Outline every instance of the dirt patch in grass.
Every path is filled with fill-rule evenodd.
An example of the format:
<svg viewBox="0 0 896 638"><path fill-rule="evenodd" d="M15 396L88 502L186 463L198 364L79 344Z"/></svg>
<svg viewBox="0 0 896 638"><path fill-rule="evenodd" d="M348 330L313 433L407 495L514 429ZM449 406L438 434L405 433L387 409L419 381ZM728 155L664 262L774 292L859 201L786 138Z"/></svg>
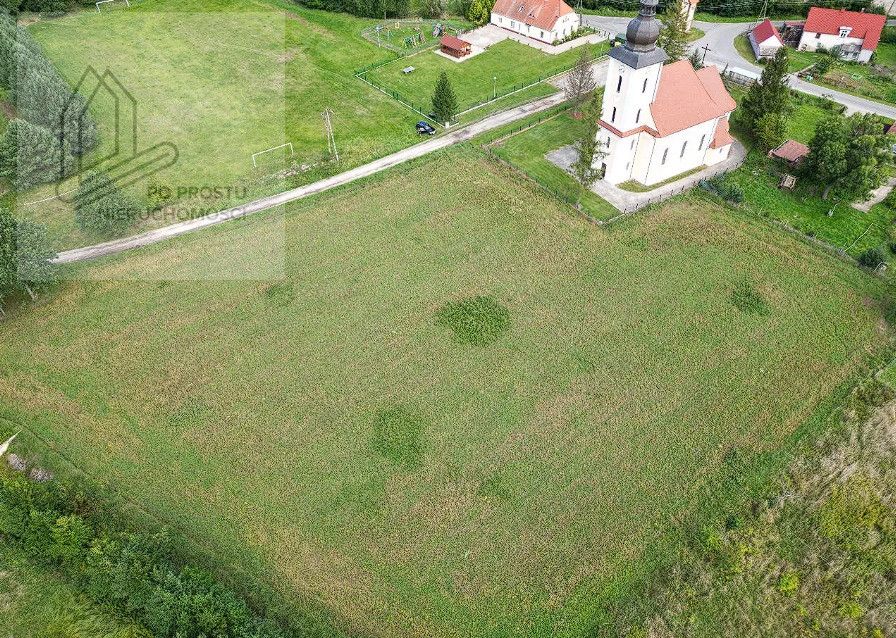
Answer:
<svg viewBox="0 0 896 638"><path fill-rule="evenodd" d="M510 315L507 309L492 297L480 295L460 301L446 303L438 312L436 316L437 325L448 328L452 331L455 341L461 344L484 346L493 343L509 330L510 324Z"/></svg>

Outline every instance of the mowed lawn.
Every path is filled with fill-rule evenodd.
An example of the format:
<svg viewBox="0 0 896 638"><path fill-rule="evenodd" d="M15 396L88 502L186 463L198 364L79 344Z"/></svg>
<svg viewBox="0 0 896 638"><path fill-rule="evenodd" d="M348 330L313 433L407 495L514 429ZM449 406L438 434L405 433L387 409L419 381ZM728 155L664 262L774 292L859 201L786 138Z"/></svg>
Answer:
<svg viewBox="0 0 896 638"><path fill-rule="evenodd" d="M291 205L283 217L270 213L73 270L71 279L34 308L0 322L0 417L25 430L20 443L51 465L64 466L29 431L190 539L193 547L251 591L274 585L300 609L312 610L341 628L381 636L533 636L577 634L589 627L592 593L615 580L661 538L701 489L711 485L725 457L775 449L886 341L882 283L764 224L725 211L699 197L680 199L606 230L591 225L472 149L454 149L355 187ZM444 303L488 294L508 310L510 329L491 346L460 345L434 318ZM418 433L419 463L397 464L382 454L376 431L383 414L400 414ZM238 259L284 266L280 280L214 280ZM764 312L732 303L745 288L759 295ZM209 281L168 281L189 271Z"/></svg>
<svg viewBox="0 0 896 638"><path fill-rule="evenodd" d="M491 99L495 93L502 95L547 78L572 67L581 54L581 48L574 48L558 55L552 55L508 39L493 45L484 52L458 63L442 56L431 50L397 60L369 71L367 75L371 81L398 93L407 100L428 112L437 79L443 71L447 73L457 97L460 111ZM587 45L596 56L608 49L606 42L596 45ZM410 65L416 68L413 72L405 74L402 70Z"/></svg>
<svg viewBox="0 0 896 638"><path fill-rule="evenodd" d="M373 21L306 9L294 3L262 0L153 0L101 11L83 11L33 24L28 28L66 79L74 85L90 64L102 73L107 67L136 100L138 145L140 150L165 141L175 144L180 155L176 164L154 178L174 191L192 187L236 187L229 197L200 199L177 213L189 216L217 210L239 200L279 190L357 165L415 143L414 114L353 77L352 70L391 55L361 37L360 31ZM297 162L311 166L328 154L322 112L330 107L341 162L290 179L265 177L284 169L289 159L284 151L258 157L259 168L253 168L252 154L291 141ZM70 207L57 199L29 207L19 206L20 214L36 217L48 225L61 248L93 243L99 238L82 235L75 227ZM92 106L103 136L97 157L114 147L115 102L101 97ZM38 201L55 194L50 186L23 195L18 203ZM177 220L156 215L143 222L143 227L160 226ZM145 198L150 184L145 179L131 189L137 197Z"/></svg>

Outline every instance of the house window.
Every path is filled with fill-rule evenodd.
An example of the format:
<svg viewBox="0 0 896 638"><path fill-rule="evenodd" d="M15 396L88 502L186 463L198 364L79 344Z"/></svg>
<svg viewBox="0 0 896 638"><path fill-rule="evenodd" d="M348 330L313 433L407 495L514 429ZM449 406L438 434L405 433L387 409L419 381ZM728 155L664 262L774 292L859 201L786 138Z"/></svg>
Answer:
<svg viewBox="0 0 896 638"><path fill-rule="evenodd" d="M646 93L647 86L648 82L648 80L646 77L643 82L642 93Z"/></svg>
<svg viewBox="0 0 896 638"><path fill-rule="evenodd" d="M641 109L639 109L636 114L636 123L639 123L640 119L641 111Z"/></svg>
<svg viewBox="0 0 896 638"><path fill-rule="evenodd" d="M544 38L544 32L542 31L540 31L540 37L543 38Z"/></svg>
<svg viewBox="0 0 896 638"><path fill-rule="evenodd" d="M618 79L616 92L619 93L621 90L622 79L621 74Z"/></svg>
<svg viewBox="0 0 896 638"><path fill-rule="evenodd" d="M840 27L839 32L839 37L844 38L848 36L852 28L848 27Z"/></svg>
<svg viewBox="0 0 896 638"><path fill-rule="evenodd" d="M612 111L611 120L611 122L615 122L616 112L617 110L615 106Z"/></svg>
<svg viewBox="0 0 896 638"><path fill-rule="evenodd" d="M706 135L704 134L701 139L700 146L699 144L698 150L702 150L705 142Z"/></svg>
<svg viewBox="0 0 896 638"><path fill-rule="evenodd" d="M820 39L822 34L820 32L815 34L815 39Z"/></svg>
<svg viewBox="0 0 896 638"><path fill-rule="evenodd" d="M668 153L668 149L669 148L665 149L662 158L662 162L660 162L664 165L666 162Z"/></svg>

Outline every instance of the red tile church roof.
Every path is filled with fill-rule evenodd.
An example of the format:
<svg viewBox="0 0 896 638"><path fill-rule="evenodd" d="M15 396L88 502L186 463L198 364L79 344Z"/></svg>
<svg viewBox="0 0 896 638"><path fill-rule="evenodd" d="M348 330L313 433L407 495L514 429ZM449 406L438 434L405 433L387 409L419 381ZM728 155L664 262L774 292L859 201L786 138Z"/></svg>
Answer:
<svg viewBox="0 0 896 638"><path fill-rule="evenodd" d="M493 12L541 29L552 30L558 18L562 16L573 12L573 9L562 0L497 0L492 8Z"/></svg>
<svg viewBox="0 0 896 638"><path fill-rule="evenodd" d="M840 27L851 27L852 29L848 37L864 39L862 49L872 51L876 49L886 22L886 16L862 12L848 11L844 9L833 9L812 7L809 12L803 32L821 33L832 35L839 35Z"/></svg>
<svg viewBox="0 0 896 638"><path fill-rule="evenodd" d="M689 60L683 60L662 67L657 97L650 107L659 137L664 137L725 115L736 109L736 103L725 88L717 69L712 65L695 72Z"/></svg>

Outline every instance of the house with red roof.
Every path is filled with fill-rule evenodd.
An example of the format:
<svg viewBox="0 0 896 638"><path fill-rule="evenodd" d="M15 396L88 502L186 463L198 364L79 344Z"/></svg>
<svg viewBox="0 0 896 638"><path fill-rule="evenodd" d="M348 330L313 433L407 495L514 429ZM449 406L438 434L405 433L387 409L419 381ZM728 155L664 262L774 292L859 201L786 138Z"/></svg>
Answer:
<svg viewBox="0 0 896 638"><path fill-rule="evenodd" d="M763 59L774 58L778 50L784 46L783 40L777 29L768 18L753 28L748 34L748 39L755 55L757 59Z"/></svg>
<svg viewBox="0 0 896 638"><path fill-rule="evenodd" d="M841 57L847 60L867 63L878 46L887 16L862 12L848 11L844 9L833 9L813 7L809 12L799 44L798 49L806 51L815 51L821 48L829 50L837 49Z"/></svg>
<svg viewBox="0 0 896 638"><path fill-rule="evenodd" d="M612 185L634 180L649 187L696 168L717 164L728 158L734 140L730 133L729 118L737 104L728 92L716 67L710 66L695 71L689 60L684 60L665 65L669 57L656 43L661 30L655 15L658 0L641 0L641 12L628 26L626 44L611 49L598 136L605 156L602 160L605 180Z"/></svg>
<svg viewBox="0 0 896 638"><path fill-rule="evenodd" d="M490 22L507 30L550 44L566 37L578 30L581 23L580 16L574 12L572 8L562 0L497 0L492 9Z"/></svg>

